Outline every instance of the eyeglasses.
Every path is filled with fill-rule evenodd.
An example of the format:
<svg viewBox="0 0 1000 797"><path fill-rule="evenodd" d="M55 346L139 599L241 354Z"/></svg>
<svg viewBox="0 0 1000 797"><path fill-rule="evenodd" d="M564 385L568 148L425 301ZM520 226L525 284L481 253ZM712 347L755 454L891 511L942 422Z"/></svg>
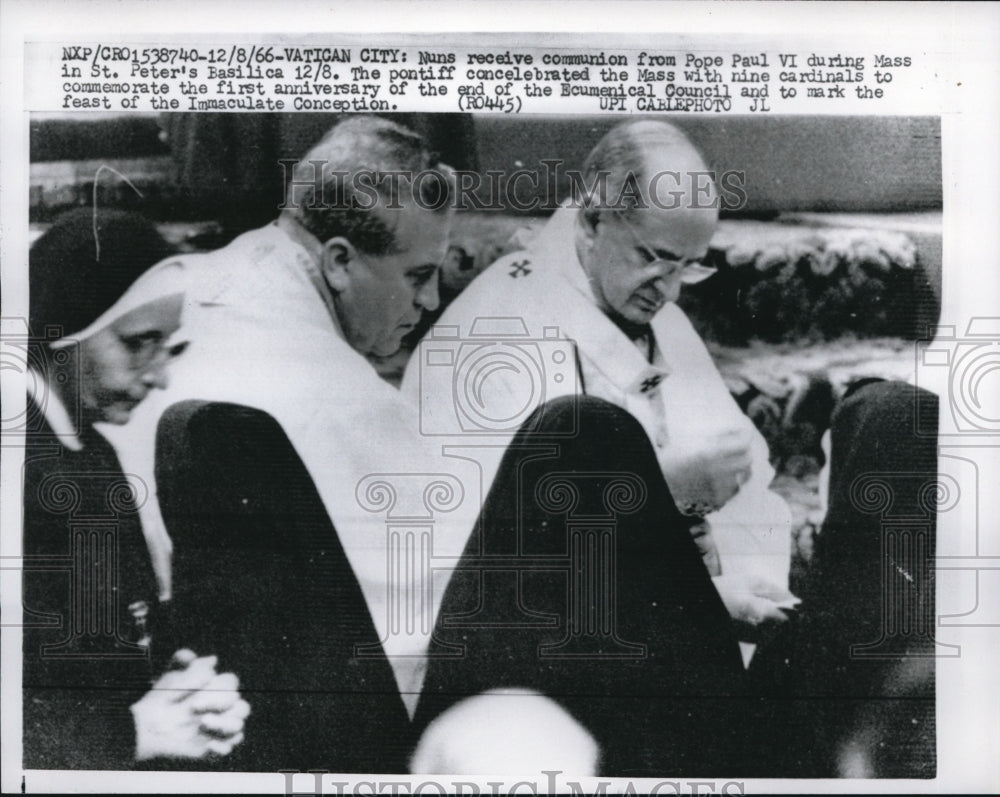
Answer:
<svg viewBox="0 0 1000 797"><path fill-rule="evenodd" d="M130 368L135 371L150 367L153 362L161 359L165 362L179 356L188 347L189 341L183 341L167 345L160 335L152 334L128 335L122 335L115 333L119 343L126 352Z"/></svg>
<svg viewBox="0 0 1000 797"><path fill-rule="evenodd" d="M717 273L717 269L696 260L686 261L659 256L654 248L645 243L632 225L624 215L617 214L617 216L628 230L637 244L637 248L645 260L648 267L669 267L671 275L680 268L680 277L682 284L691 285L701 282Z"/></svg>

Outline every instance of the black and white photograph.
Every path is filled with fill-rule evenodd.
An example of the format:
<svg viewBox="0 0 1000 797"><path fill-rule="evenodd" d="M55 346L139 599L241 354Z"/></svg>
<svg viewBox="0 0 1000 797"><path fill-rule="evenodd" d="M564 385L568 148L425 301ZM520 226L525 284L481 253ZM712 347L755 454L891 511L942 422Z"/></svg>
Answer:
<svg viewBox="0 0 1000 797"><path fill-rule="evenodd" d="M18 95L5 86L3 154L2 742L4 792L516 793L996 792L1000 566L995 489L1000 375L996 205L996 73L1000 20L995 3L953 11L951 37L930 51L933 16L912 4L858 9L875 27L853 42L835 4L591 3L587 29L538 33L482 24L431 34L426 17L385 26L355 9L339 33L328 8L306 32L286 32L272 9L241 35L231 15L154 31L108 26L110 4L96 3L89 29L44 31L20 5ZM782 6L792 11L781 31L737 27L735 20ZM154 24L167 4L122 3ZM735 12L727 27L695 27L715 9ZM644 25L618 23L615 10L633 7ZM674 9L691 11L690 28L670 23ZM457 21L478 4L446 3ZM873 43L896 22L896 42Z"/></svg>

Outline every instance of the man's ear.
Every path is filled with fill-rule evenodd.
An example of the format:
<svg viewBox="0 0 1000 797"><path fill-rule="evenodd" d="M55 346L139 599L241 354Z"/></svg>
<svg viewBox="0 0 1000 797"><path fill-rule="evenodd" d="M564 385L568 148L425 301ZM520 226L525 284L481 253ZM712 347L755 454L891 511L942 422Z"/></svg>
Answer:
<svg viewBox="0 0 1000 797"><path fill-rule="evenodd" d="M331 289L339 293L346 289L350 281L353 262L357 256L357 252L353 245L345 238L337 236L323 243L322 261L321 268L323 275Z"/></svg>
<svg viewBox="0 0 1000 797"><path fill-rule="evenodd" d="M592 245L597 233L597 229L600 219L600 212L598 209L582 207L578 213L579 227L584 237L584 243L588 246Z"/></svg>

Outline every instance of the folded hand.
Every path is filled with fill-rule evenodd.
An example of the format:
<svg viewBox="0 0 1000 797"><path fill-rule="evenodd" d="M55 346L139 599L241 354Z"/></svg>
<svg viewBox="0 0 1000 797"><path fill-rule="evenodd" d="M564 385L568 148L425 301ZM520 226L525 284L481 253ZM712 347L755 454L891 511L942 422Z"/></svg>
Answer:
<svg viewBox="0 0 1000 797"><path fill-rule="evenodd" d="M250 712L250 707L240 696L238 678L232 673L216 673L216 656L200 657L186 649L175 652L170 668L155 682L150 690L131 707L136 726L136 758L142 760L157 757L201 759L210 754L227 755L243 740L244 721Z"/></svg>

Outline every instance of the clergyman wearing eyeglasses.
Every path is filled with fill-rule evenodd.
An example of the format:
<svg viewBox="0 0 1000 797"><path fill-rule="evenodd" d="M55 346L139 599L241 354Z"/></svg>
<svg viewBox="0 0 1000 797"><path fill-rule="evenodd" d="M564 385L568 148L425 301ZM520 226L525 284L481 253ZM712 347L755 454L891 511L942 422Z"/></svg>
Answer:
<svg viewBox="0 0 1000 797"><path fill-rule="evenodd" d="M478 408L487 420L519 417L534 405L568 394L596 396L629 411L646 430L678 509L693 518L692 531L718 591L742 635L745 659L759 636L788 620L782 609L798 602L788 590L791 517L784 500L768 488L774 476L765 441L730 395L701 338L676 303L682 285L702 280L714 272L702 264L717 226L719 202L701 154L680 130L663 122L639 119L616 126L599 141L583 164L581 185L591 190L587 197L575 197L557 210L528 249L500 259L476 279L445 311L430 339L456 335L468 345L486 342L481 331L517 319L528 338L543 341L554 333L573 344L576 360L570 378L564 365L547 362L546 346L539 347L539 379L499 359L495 368L481 367L480 378L443 391L418 355L411 358L402 388L420 402L422 418L436 429L456 410L456 391L472 391L462 406ZM668 189L664 175L671 175L669 203L655 194ZM487 481L496 463L484 465Z"/></svg>

